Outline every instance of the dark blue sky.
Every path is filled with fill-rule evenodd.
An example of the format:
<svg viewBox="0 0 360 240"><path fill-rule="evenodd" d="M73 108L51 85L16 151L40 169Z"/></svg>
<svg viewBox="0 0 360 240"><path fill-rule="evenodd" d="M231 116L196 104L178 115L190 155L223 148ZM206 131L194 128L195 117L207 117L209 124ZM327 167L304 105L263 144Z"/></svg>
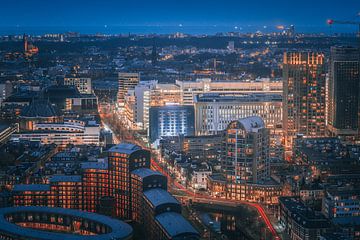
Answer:
<svg viewBox="0 0 360 240"><path fill-rule="evenodd" d="M0 0L0 26L100 26L107 25L111 26L148 25L177 25L182 24L186 26L235 25L261 25L294 24L300 26L324 26L327 18L344 19L353 19L360 10L360 0L304 0L300 1L292 0L251 0L247 1L239 0L95 0Z"/></svg>

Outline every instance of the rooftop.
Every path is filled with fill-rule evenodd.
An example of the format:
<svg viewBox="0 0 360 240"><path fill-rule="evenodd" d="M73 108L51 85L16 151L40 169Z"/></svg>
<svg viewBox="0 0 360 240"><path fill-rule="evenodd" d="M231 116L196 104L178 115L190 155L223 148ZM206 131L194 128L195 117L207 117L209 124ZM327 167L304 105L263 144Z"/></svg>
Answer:
<svg viewBox="0 0 360 240"><path fill-rule="evenodd" d="M22 110L21 115L23 117L55 117L59 115L58 112L55 107L50 104L51 103L45 100L34 100L27 106Z"/></svg>
<svg viewBox="0 0 360 240"><path fill-rule="evenodd" d="M28 191L50 191L50 185L46 184L17 184L13 186L13 191L17 192Z"/></svg>
<svg viewBox="0 0 360 240"><path fill-rule="evenodd" d="M242 118L236 121L231 122L228 127L229 128L239 128L244 130L247 132L258 132L259 129L261 129L265 128L265 124L262 118L258 116L249 116L251 117Z"/></svg>
<svg viewBox="0 0 360 240"><path fill-rule="evenodd" d="M132 174L138 175L139 177L143 178L143 179L147 177L156 175L159 176L164 176L164 175L157 171L152 170L148 168L140 168L138 169L137 169L133 171L132 170Z"/></svg>
<svg viewBox="0 0 360 240"><path fill-rule="evenodd" d="M165 190L156 188L157 189L151 189L144 192L144 196L150 201L154 208L155 208L161 205L170 203L173 204L179 204L179 202L169 193Z"/></svg>
<svg viewBox="0 0 360 240"><path fill-rule="evenodd" d="M236 104L247 102L282 102L282 95L278 94L254 93L250 94L222 93L224 94L218 93L207 93L203 94L196 95L194 101L197 102L225 102L238 103Z"/></svg>
<svg viewBox="0 0 360 240"><path fill-rule="evenodd" d="M36 207L33 206L29 207L18 207L0 208L0 232L5 232L19 236L19 235L24 239L34 239L43 240L47 239L58 240L68 239L69 240L84 240L93 239L99 240L122 239L129 239L132 235L132 228L127 224L121 221L105 216L98 214L82 211L70 209L59 208L41 207ZM111 228L111 232L103 234L95 235L83 235L67 233L63 233L39 230L28 228L22 227L13 223L9 222L5 217L13 213L24 213L22 212L46 213L72 216L77 218L89 220L94 222L98 222L106 225Z"/></svg>
<svg viewBox="0 0 360 240"><path fill-rule="evenodd" d="M306 228L328 228L330 227L330 223L322 214L318 213L307 207L297 198L291 197L279 197L279 203L283 205L290 213L291 214L291 218L297 222L300 225Z"/></svg>
<svg viewBox="0 0 360 240"><path fill-rule="evenodd" d="M108 164L107 162L93 161L88 161L86 162L82 162L81 164L81 168L84 169L100 169L107 170L108 168Z"/></svg>
<svg viewBox="0 0 360 240"><path fill-rule="evenodd" d="M107 151L110 152L114 152L121 153L132 154L134 152L143 149L139 146L134 144L128 143L122 143L117 145L116 145L112 147Z"/></svg>
<svg viewBox="0 0 360 240"><path fill-rule="evenodd" d="M171 238L175 238L176 236L193 235L199 235L199 234L195 229L181 214L172 212L166 212L161 214L160 214L155 217L156 221L164 228L167 233Z"/></svg>
<svg viewBox="0 0 360 240"><path fill-rule="evenodd" d="M82 180L81 176L79 175L54 175L49 179L51 183L52 182L81 182Z"/></svg>

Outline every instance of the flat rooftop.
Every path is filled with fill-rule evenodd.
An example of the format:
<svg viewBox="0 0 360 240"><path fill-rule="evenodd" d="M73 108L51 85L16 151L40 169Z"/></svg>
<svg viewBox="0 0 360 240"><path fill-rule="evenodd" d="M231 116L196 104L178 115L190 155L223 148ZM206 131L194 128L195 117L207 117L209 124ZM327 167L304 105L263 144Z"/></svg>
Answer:
<svg viewBox="0 0 360 240"><path fill-rule="evenodd" d="M164 176L163 174L157 171L151 170L153 169L145 168L140 168L138 169L137 169L131 172L133 174L137 175L143 179L150 176Z"/></svg>
<svg viewBox="0 0 360 240"><path fill-rule="evenodd" d="M112 147L108 150L108 152L112 152L123 153L130 154L134 152L143 149L139 146L134 144L128 143L122 143L117 145L116 145Z"/></svg>
<svg viewBox="0 0 360 240"><path fill-rule="evenodd" d="M222 93L206 93L195 96L194 102L227 102L231 103L235 102L236 103L257 102L282 102L282 96L279 94L256 93L249 94L224 93Z"/></svg>
<svg viewBox="0 0 360 240"><path fill-rule="evenodd" d="M16 184L15 186L14 184L13 190L14 192L31 191L50 191L50 185L46 184Z"/></svg>
<svg viewBox="0 0 360 240"><path fill-rule="evenodd" d="M330 223L323 215L319 213L319 214L304 205L299 199L292 197L279 197L279 203L283 205L290 213L291 214L291 218L295 220L298 224L306 228L328 228L330 227Z"/></svg>

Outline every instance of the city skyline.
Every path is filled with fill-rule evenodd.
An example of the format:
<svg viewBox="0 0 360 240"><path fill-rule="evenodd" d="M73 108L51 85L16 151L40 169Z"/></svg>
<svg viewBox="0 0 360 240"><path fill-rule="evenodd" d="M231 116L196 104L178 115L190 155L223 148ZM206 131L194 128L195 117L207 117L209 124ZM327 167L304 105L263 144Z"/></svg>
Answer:
<svg viewBox="0 0 360 240"><path fill-rule="evenodd" d="M296 25L299 32L322 32L327 33L331 32L326 23L327 19L351 20L359 14L355 9L360 9L360 2L353 0L346 0L339 3L335 1L317 1L313 2L309 0L288 2L283 0L271 1L249 2L226 0L220 3L216 1L167 1L160 0L154 1L108 1L104 4L94 1L70 1L66 0L56 4L42 0L28 1L12 1L6 0L1 3L0 13L3 17L0 26L0 35L26 32L37 34L46 32L77 31L84 33L91 33L102 32L110 34L134 32L139 33L161 33L182 32L202 34L230 31L249 32L261 31L267 32L276 30L276 26ZM355 28L347 26L336 26L332 31L347 32L355 32ZM297 9L297 11L289 11L289 9Z"/></svg>
<svg viewBox="0 0 360 240"><path fill-rule="evenodd" d="M333 1L268 1L202 0L114 1L85 1L5 0L1 2L0 45L0 239L73 240L221 240L259 239L267 240L358 240L360 234L360 3L353 0Z"/></svg>

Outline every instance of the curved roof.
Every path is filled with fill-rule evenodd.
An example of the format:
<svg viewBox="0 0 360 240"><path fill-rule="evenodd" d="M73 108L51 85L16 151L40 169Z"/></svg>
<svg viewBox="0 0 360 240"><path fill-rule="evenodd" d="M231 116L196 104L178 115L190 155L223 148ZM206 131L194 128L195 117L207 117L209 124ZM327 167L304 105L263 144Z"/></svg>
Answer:
<svg viewBox="0 0 360 240"><path fill-rule="evenodd" d="M155 175L160 176L164 176L163 174L157 171L152 170L148 168L140 168L135 170L134 170L130 173L137 175L143 179L147 177Z"/></svg>
<svg viewBox="0 0 360 240"><path fill-rule="evenodd" d="M230 123L228 128L235 123L238 123L239 125L238 127L246 131L247 132L258 132L259 129L261 129L265 128L265 124L262 118L258 116L249 116L251 117L242 118L236 121L234 121Z"/></svg>
<svg viewBox="0 0 360 240"><path fill-rule="evenodd" d="M122 143L117 145L116 145L112 147L107 151L110 152L114 152L121 153L132 154L134 152L143 149L139 146L134 144L128 143Z"/></svg>
<svg viewBox="0 0 360 240"><path fill-rule="evenodd" d="M155 217L156 221L162 226L170 237L173 238L183 236L198 236L199 238L199 234L195 229L181 214L173 212L167 212L160 214Z"/></svg>
<svg viewBox="0 0 360 240"><path fill-rule="evenodd" d="M150 201L154 208L156 208L161 205L166 204L179 204L175 197L174 197L169 193L165 190L157 188L153 189L151 189L144 192L144 196Z"/></svg>
<svg viewBox="0 0 360 240"><path fill-rule="evenodd" d="M132 235L133 231L131 227L127 224L119 220L114 219L106 216L94 213L82 211L71 209L57 208L45 207L32 207L18 207L0 208L0 232L11 234L22 237L28 239L33 239L46 240L44 239L61 240L65 239L72 240L79 240L96 239L100 240L121 239L130 239ZM78 218L87 219L92 221L101 223L110 227L112 231L106 234L90 235L82 235L62 233L40 230L29 228L22 227L8 221L4 216L14 213L21 213L23 212L46 213L52 213L56 214L73 216Z"/></svg>

